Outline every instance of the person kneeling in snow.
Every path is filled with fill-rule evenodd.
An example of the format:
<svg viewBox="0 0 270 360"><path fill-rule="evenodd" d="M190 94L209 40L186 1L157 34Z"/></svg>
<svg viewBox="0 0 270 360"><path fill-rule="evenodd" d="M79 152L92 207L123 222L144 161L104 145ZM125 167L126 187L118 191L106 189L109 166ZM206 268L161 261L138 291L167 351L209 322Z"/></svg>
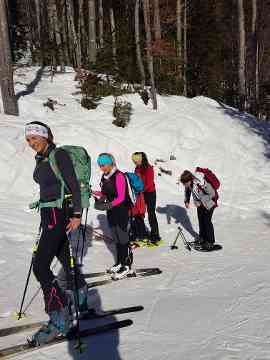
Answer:
<svg viewBox="0 0 270 360"><path fill-rule="evenodd" d="M114 157L111 154L103 153L98 156L97 162L103 174L101 180L101 193L93 192L95 199L95 209L103 211L107 211L107 217L112 236L116 246L116 264L106 271L112 275L112 279L117 280L126 277L131 271L131 267L133 260L133 256L129 244L128 226L129 216L129 211L133 205L129 195L127 181L125 175L117 169Z"/></svg>
<svg viewBox="0 0 270 360"><path fill-rule="evenodd" d="M215 241L214 226L213 228L212 218L214 210L217 206L217 202L218 196L217 191L211 183L207 179L206 174L204 177L204 184L199 179L199 174L195 176L190 171L186 170L182 173L180 179L181 183L185 186L185 207L189 209L191 194L193 197L194 203L197 208L197 213L199 225L199 239L195 243L195 248L198 250L206 250L210 251L213 249ZM200 167L195 170L199 171Z"/></svg>

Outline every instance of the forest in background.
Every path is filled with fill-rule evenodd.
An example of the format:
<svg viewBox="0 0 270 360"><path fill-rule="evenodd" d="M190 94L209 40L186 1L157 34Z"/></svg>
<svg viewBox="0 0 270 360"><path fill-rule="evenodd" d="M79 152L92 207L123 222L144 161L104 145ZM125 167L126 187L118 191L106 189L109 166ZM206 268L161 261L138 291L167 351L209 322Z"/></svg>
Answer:
<svg viewBox="0 0 270 360"><path fill-rule="evenodd" d="M270 0L84 0L0 0L0 23L1 27L0 46L5 49L0 56L2 98L7 82L2 80L12 68L8 62L15 64L27 56L31 65L47 66L64 71L66 66L73 66L79 74L92 73L85 87L89 96L97 80L92 74L105 74L119 84L130 84L139 92L143 93L145 87L149 88L154 108L157 108L156 92L165 95L182 95L190 97L204 95L251 113L262 119L270 118L270 21ZM7 37L3 35L7 26L11 57L2 55L8 54ZM4 8L6 8L6 23L4 17Z"/></svg>

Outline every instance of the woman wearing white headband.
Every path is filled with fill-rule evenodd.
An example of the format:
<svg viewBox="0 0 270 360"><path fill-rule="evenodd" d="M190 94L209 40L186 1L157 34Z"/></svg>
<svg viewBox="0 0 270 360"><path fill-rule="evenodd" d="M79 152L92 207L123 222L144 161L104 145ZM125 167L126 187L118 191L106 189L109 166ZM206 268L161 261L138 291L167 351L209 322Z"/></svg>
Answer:
<svg viewBox="0 0 270 360"><path fill-rule="evenodd" d="M49 342L60 334L66 334L70 329L71 325L69 309L70 297L60 287L50 267L54 257L58 258L64 269L68 285L68 290L72 289L72 279L70 271L70 259L67 232L75 230L80 226L81 219L81 200L80 187L78 183L72 162L66 151L60 148L55 151L55 157L58 168L64 181L71 193L72 197L72 208L66 199L60 208L55 205L56 200L61 196L61 182L56 176L50 164L49 155L56 147L53 141L53 135L49 127L45 124L36 121L27 124L25 128L25 138L29 145L36 153L36 167L34 171L34 180L40 185L40 199L39 203L41 218L41 223L42 231L37 250L34 257L33 264L33 271L42 288L44 297L45 309L51 320L34 334L31 339L32 345L41 345ZM87 286L83 277L77 269L76 268L79 292L79 302L83 307L87 302Z"/></svg>

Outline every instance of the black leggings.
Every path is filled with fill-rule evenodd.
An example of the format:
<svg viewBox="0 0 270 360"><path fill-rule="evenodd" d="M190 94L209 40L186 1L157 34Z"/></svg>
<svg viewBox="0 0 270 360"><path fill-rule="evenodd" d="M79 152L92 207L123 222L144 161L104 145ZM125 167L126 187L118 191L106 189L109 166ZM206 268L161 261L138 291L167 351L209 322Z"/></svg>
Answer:
<svg viewBox="0 0 270 360"><path fill-rule="evenodd" d="M197 208L197 212L199 224L199 235L201 239L201 242L207 242L213 244L215 243L215 238L214 229L213 225L212 220L213 213L215 208L214 207L208 211L205 207L201 205L201 206Z"/></svg>
<svg viewBox="0 0 270 360"><path fill-rule="evenodd" d="M68 239L66 233L67 218L65 209L49 208L43 208L41 211L41 218L42 232L37 251L34 257L33 264L33 271L37 280L38 280L41 285L44 297L45 307L45 312L59 311L62 307L67 305L67 297L64 291L60 288L54 275L50 268L53 260L56 256L60 262L64 270L67 279L68 289L73 289L72 278L70 270L70 256L68 243ZM83 287L86 283L82 275L76 267L77 274L78 288Z"/></svg>
<svg viewBox="0 0 270 360"><path fill-rule="evenodd" d="M149 223L151 230L151 240L155 241L160 239L158 221L157 223L156 210L156 192L145 192L144 195L145 201L147 208L148 217Z"/></svg>

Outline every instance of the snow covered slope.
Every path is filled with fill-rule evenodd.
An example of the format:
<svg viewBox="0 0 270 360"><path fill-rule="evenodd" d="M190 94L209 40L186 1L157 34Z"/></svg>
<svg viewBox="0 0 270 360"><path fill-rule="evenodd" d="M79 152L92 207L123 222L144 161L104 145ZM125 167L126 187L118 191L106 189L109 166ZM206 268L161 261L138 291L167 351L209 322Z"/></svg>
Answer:
<svg viewBox="0 0 270 360"><path fill-rule="evenodd" d="M144 311L131 316L135 323L132 327L115 333L89 339L89 347L82 359L135 360L176 360L203 359L208 360L257 359L263 360L270 359L269 322L268 308L270 304L269 266L270 184L270 172L267 153L269 132L254 119L207 98L158 97L159 109L156 113L135 95L125 96L133 105L134 112L130 125L125 129L119 129L112 125L113 97L105 98L95 112L81 109L78 96L71 95L76 91L73 70L63 75L56 75L52 84L49 75L45 70L39 82L40 72L38 68L22 68L16 73L17 92L34 89L33 93L20 97L20 107L21 117L17 118L0 115L1 142L0 165L0 295L0 309L1 327L10 326L15 323L11 316L12 311L18 308L31 255L30 251L38 225L38 215L27 211L27 204L35 198L37 190L32 180L33 154L24 141L24 124L29 121L42 120L52 127L57 144L79 144L87 149L93 160L93 188L99 183L100 173L95 161L99 152L108 151L115 155L120 169L132 170L133 166L130 157L133 151L145 151L153 163L157 159L166 160L156 167L156 175L160 166L173 171L172 175L156 176L158 191L158 215L162 234L166 244L156 249L140 249L135 252L135 266L159 266L163 271L162 275L150 278L125 281L91 291L93 302L100 302L103 309L140 304L146 307ZM177 232L177 225L182 224L187 238L191 239L197 230L196 213L194 207L187 212L183 206L183 190L176 184L177 178L184 169L193 169L198 165L212 168L221 179L220 204L214 215L217 242L223 245L222 251L209 254L193 252L189 254L180 246L178 251L172 252L169 247ZM104 243L90 238L88 251L85 261L85 271L101 271L112 262L111 250ZM62 344L35 354L17 358L32 359L57 359L61 353L63 359L79 358L73 350L71 344ZM28 311L28 322L44 318L42 300L40 294ZM91 208L88 222L98 229L107 231L104 216ZM5 339L0 339L0 348L23 341L25 333ZM59 102L54 112L43 106L49 96ZM39 286L32 278L29 299ZM169 160L171 154L176 155L176 160Z"/></svg>

